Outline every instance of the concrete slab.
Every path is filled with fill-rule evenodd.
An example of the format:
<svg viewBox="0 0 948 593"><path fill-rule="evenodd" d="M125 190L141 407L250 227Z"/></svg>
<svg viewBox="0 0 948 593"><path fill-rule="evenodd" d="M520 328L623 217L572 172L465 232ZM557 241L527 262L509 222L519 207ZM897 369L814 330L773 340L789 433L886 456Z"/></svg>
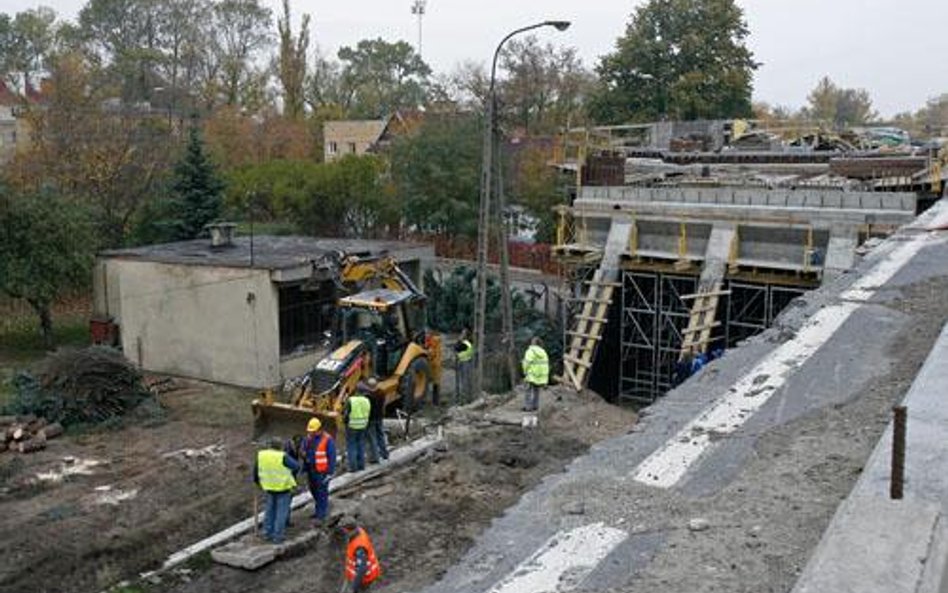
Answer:
<svg viewBox="0 0 948 593"><path fill-rule="evenodd" d="M274 561L278 555L278 551L282 546L248 540L241 540L211 551L211 556L214 561L225 565L251 571L256 570Z"/></svg>
<svg viewBox="0 0 948 593"><path fill-rule="evenodd" d="M928 558L940 514L938 506L920 501L893 501L870 496L851 498L840 511L816 552L804 575L793 589L793 593L915 593L922 579L924 566Z"/></svg>
<svg viewBox="0 0 948 593"><path fill-rule="evenodd" d="M891 425L877 445L851 495L840 507L792 593L810 593L826 591L881 592L890 593L940 592L945 585L945 560L948 555L948 534L945 523L948 510L948 444L944 437L948 428L948 413L944 408L944 393L948 386L948 327L946 325L903 402L909 410L906 443L906 478L905 499L898 501L888 500L892 430Z"/></svg>
<svg viewBox="0 0 948 593"><path fill-rule="evenodd" d="M858 236L857 229L853 227L849 227L844 230L836 231L835 229L831 234L828 245L824 267L825 271L832 276L852 268L855 263L855 252L858 241Z"/></svg>

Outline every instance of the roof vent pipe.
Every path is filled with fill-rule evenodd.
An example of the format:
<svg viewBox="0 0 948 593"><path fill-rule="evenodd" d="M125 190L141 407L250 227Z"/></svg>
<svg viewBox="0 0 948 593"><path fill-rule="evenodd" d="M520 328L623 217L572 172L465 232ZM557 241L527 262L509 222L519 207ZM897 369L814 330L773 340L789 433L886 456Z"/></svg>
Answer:
<svg viewBox="0 0 948 593"><path fill-rule="evenodd" d="M232 247L234 234L237 225L234 223L220 222L222 223L214 223L204 226L209 232L211 240L211 248L218 249Z"/></svg>

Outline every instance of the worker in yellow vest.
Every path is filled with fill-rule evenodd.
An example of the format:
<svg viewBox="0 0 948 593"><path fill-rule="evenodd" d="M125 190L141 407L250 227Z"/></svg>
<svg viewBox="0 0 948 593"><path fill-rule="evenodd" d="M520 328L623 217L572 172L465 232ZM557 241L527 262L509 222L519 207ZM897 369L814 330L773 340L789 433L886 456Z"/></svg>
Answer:
<svg viewBox="0 0 948 593"><path fill-rule="evenodd" d="M258 451L253 470L254 481L264 492L266 497L263 529L264 537L275 545L283 542L285 528L289 517L292 495L297 484L295 476L300 470L300 466L294 457L284 452L282 439L275 437L269 443L268 448Z"/></svg>
<svg viewBox="0 0 948 593"><path fill-rule="evenodd" d="M527 348L522 361L522 368L528 388L524 400L523 411L538 411L540 390L549 384L549 358L547 352L542 348L540 338L534 337L531 341L531 345Z"/></svg>
<svg viewBox="0 0 948 593"><path fill-rule="evenodd" d="M340 593L362 593L368 590L369 586L378 579L381 574L381 568L373 544L366 531L351 517L346 517L341 522L340 526L347 540L345 568L345 581Z"/></svg>
<svg viewBox="0 0 948 593"><path fill-rule="evenodd" d="M367 394L374 392L377 388L377 379L370 378L364 383L359 383L356 390L346 401L344 412L344 417L346 428L346 443L347 469L351 472L363 471L365 464L365 441L371 413L371 402Z"/></svg>
<svg viewBox="0 0 948 593"><path fill-rule="evenodd" d="M474 345L470 339L470 335L468 329L464 327L454 348L456 354L457 366L456 370L457 374L455 402L462 403L469 401L471 397L472 385L472 375L475 353Z"/></svg>

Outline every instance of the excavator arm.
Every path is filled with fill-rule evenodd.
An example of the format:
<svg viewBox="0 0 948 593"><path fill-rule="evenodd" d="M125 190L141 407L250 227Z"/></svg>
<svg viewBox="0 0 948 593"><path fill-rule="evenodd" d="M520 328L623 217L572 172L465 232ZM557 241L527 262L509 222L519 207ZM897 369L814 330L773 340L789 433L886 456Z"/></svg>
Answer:
<svg viewBox="0 0 948 593"><path fill-rule="evenodd" d="M332 280L346 293L354 293L370 288L374 284L380 287L395 290L408 291L419 297L424 296L412 280L398 265L393 257L385 255L348 255L341 252L332 252L313 262L313 271L312 280L317 282Z"/></svg>

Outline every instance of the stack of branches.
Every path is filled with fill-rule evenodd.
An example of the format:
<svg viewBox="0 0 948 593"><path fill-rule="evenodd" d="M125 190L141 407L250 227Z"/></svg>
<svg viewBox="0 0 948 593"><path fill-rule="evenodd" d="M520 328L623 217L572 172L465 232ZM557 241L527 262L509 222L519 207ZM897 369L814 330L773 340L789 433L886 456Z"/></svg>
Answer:
<svg viewBox="0 0 948 593"><path fill-rule="evenodd" d="M15 395L6 413L19 414L33 414L64 425L91 423L98 424L123 416L137 407L152 394L143 386L141 373L113 348L94 346L84 349L59 352L47 358L36 377L27 373L21 373L14 378Z"/></svg>

